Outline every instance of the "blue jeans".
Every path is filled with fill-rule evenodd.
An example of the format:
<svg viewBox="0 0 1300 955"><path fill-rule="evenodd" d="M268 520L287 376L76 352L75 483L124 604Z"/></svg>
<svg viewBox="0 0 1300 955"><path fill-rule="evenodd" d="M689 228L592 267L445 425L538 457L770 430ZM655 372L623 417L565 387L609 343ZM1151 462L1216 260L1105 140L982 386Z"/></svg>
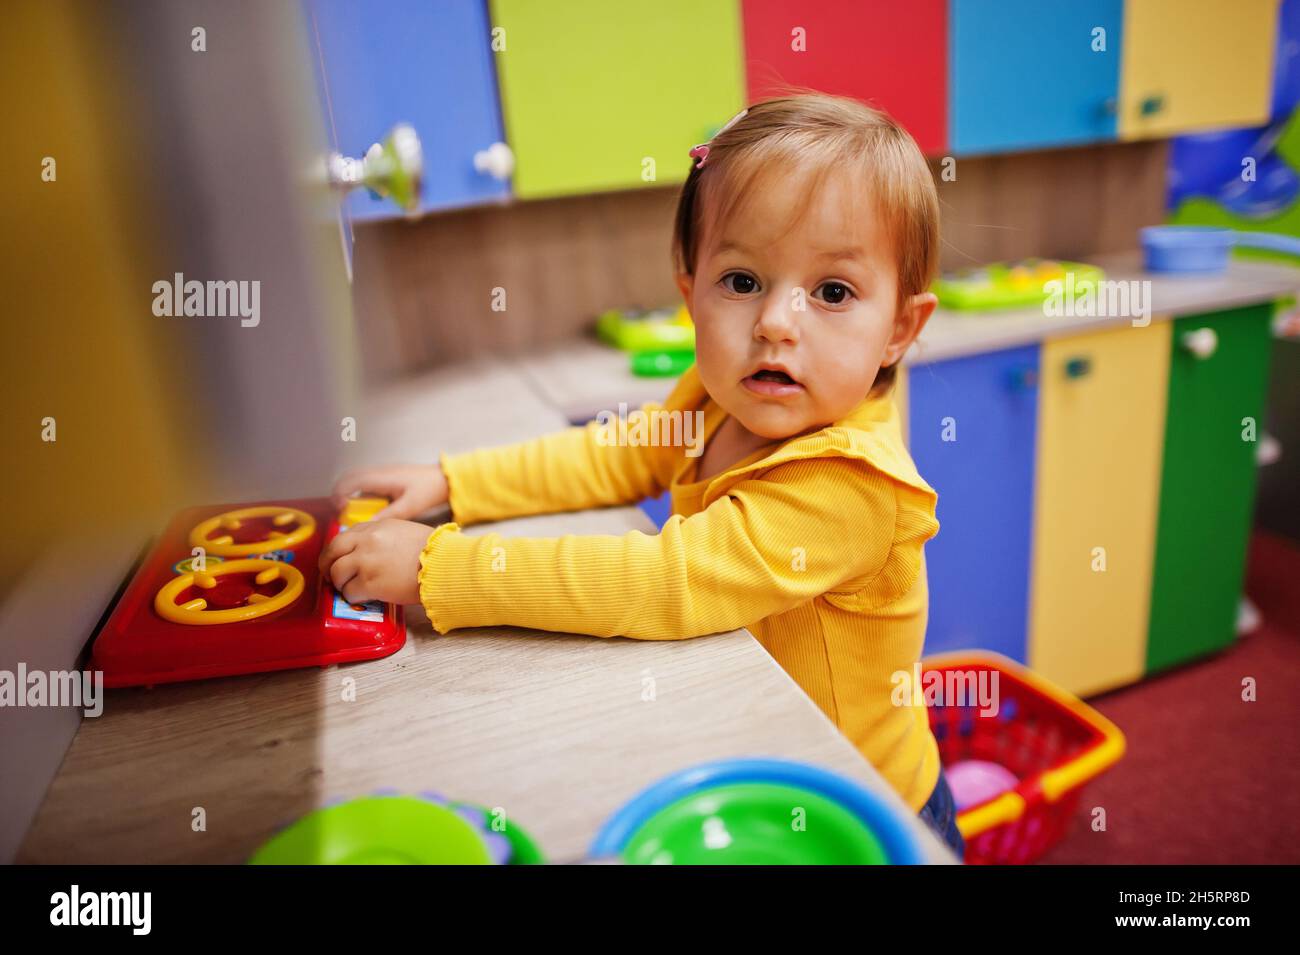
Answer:
<svg viewBox="0 0 1300 955"><path fill-rule="evenodd" d="M951 848L960 861L964 855L964 842L956 823L957 812L952 794L942 768L935 788L925 805L918 814L920 819L934 831L937 836Z"/></svg>

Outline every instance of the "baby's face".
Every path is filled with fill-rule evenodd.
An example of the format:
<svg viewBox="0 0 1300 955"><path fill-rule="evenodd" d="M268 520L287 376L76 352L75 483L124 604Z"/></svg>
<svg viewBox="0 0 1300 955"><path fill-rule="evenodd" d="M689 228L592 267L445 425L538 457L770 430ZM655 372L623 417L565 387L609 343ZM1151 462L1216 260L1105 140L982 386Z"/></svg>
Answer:
<svg viewBox="0 0 1300 955"><path fill-rule="evenodd" d="M865 399L882 365L895 363L913 340L933 308L933 295L914 296L899 314L896 262L893 247L866 189L843 175L832 174L810 198L802 215L790 222L800 194L795 183L768 180L720 229L705 222L694 275L677 279L696 325L698 370L708 394L752 433L770 439L783 439L836 422Z"/></svg>

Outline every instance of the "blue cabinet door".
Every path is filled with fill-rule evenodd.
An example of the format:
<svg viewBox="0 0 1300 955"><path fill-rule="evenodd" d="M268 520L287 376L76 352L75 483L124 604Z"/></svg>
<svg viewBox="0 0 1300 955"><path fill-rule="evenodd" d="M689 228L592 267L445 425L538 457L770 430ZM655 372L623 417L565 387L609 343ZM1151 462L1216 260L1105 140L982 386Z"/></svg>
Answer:
<svg viewBox="0 0 1300 955"><path fill-rule="evenodd" d="M1026 656L1037 407L1038 345L911 367L908 374L910 448L921 475L938 491L939 534L926 545L930 607L925 653L972 648L991 649L1024 663Z"/></svg>
<svg viewBox="0 0 1300 955"><path fill-rule="evenodd" d="M1115 139L1123 0L951 0L950 15L949 111L950 141L954 152L967 154L1064 145ZM1105 30L1105 51L1094 50L1094 30Z"/></svg>
<svg viewBox="0 0 1300 955"><path fill-rule="evenodd" d="M509 182L475 171L474 154L503 139L488 16L485 0L390 0L370 5L349 0L306 0L307 25L311 34L326 113L336 150L358 157L400 121L413 125L422 143L425 175L422 211L458 207L508 196ZM402 214L393 203L361 190L349 197L347 207L354 220L393 217Z"/></svg>

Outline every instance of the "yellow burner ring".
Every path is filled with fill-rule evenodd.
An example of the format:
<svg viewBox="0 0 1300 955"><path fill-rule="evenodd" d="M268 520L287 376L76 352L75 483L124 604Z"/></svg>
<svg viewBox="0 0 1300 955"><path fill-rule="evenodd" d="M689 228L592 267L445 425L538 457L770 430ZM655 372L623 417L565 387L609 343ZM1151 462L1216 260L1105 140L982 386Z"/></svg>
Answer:
<svg viewBox="0 0 1300 955"><path fill-rule="evenodd" d="M154 603L155 611L165 619L181 624L206 625L241 622L269 614L292 604L304 590L303 574L291 564L271 560L241 559L214 564L205 572L189 572L173 578L158 591ZM177 596L195 584L204 589L216 586L215 578L236 573L254 573L259 584L282 578L286 583L279 593L269 597L254 592L242 606L219 610L206 610L206 602L201 598L196 598L185 605L176 605Z"/></svg>
<svg viewBox="0 0 1300 955"><path fill-rule="evenodd" d="M309 514L296 508L269 506L256 506L229 511L213 516L194 527L190 534L191 547L202 547L208 553L224 557L249 557L280 549L290 549L306 541L316 532L316 520ZM240 544L236 544L229 534L210 539L209 535L221 528L236 529L244 518L270 517L275 526L285 526L294 522L298 526L291 532L272 531L272 536L262 541Z"/></svg>

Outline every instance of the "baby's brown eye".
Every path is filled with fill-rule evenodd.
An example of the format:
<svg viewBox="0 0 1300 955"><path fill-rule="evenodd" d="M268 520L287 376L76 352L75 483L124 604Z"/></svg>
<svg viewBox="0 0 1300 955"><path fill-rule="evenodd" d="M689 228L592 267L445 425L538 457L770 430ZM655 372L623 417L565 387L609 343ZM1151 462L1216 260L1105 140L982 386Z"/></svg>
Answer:
<svg viewBox="0 0 1300 955"><path fill-rule="evenodd" d="M728 290L738 294L749 294L757 289L757 282L751 276L741 273L730 273L723 278L723 284Z"/></svg>
<svg viewBox="0 0 1300 955"><path fill-rule="evenodd" d="M829 304L840 304L850 297L852 293L845 285L835 282L827 282L822 285L819 290L821 293L820 297Z"/></svg>

